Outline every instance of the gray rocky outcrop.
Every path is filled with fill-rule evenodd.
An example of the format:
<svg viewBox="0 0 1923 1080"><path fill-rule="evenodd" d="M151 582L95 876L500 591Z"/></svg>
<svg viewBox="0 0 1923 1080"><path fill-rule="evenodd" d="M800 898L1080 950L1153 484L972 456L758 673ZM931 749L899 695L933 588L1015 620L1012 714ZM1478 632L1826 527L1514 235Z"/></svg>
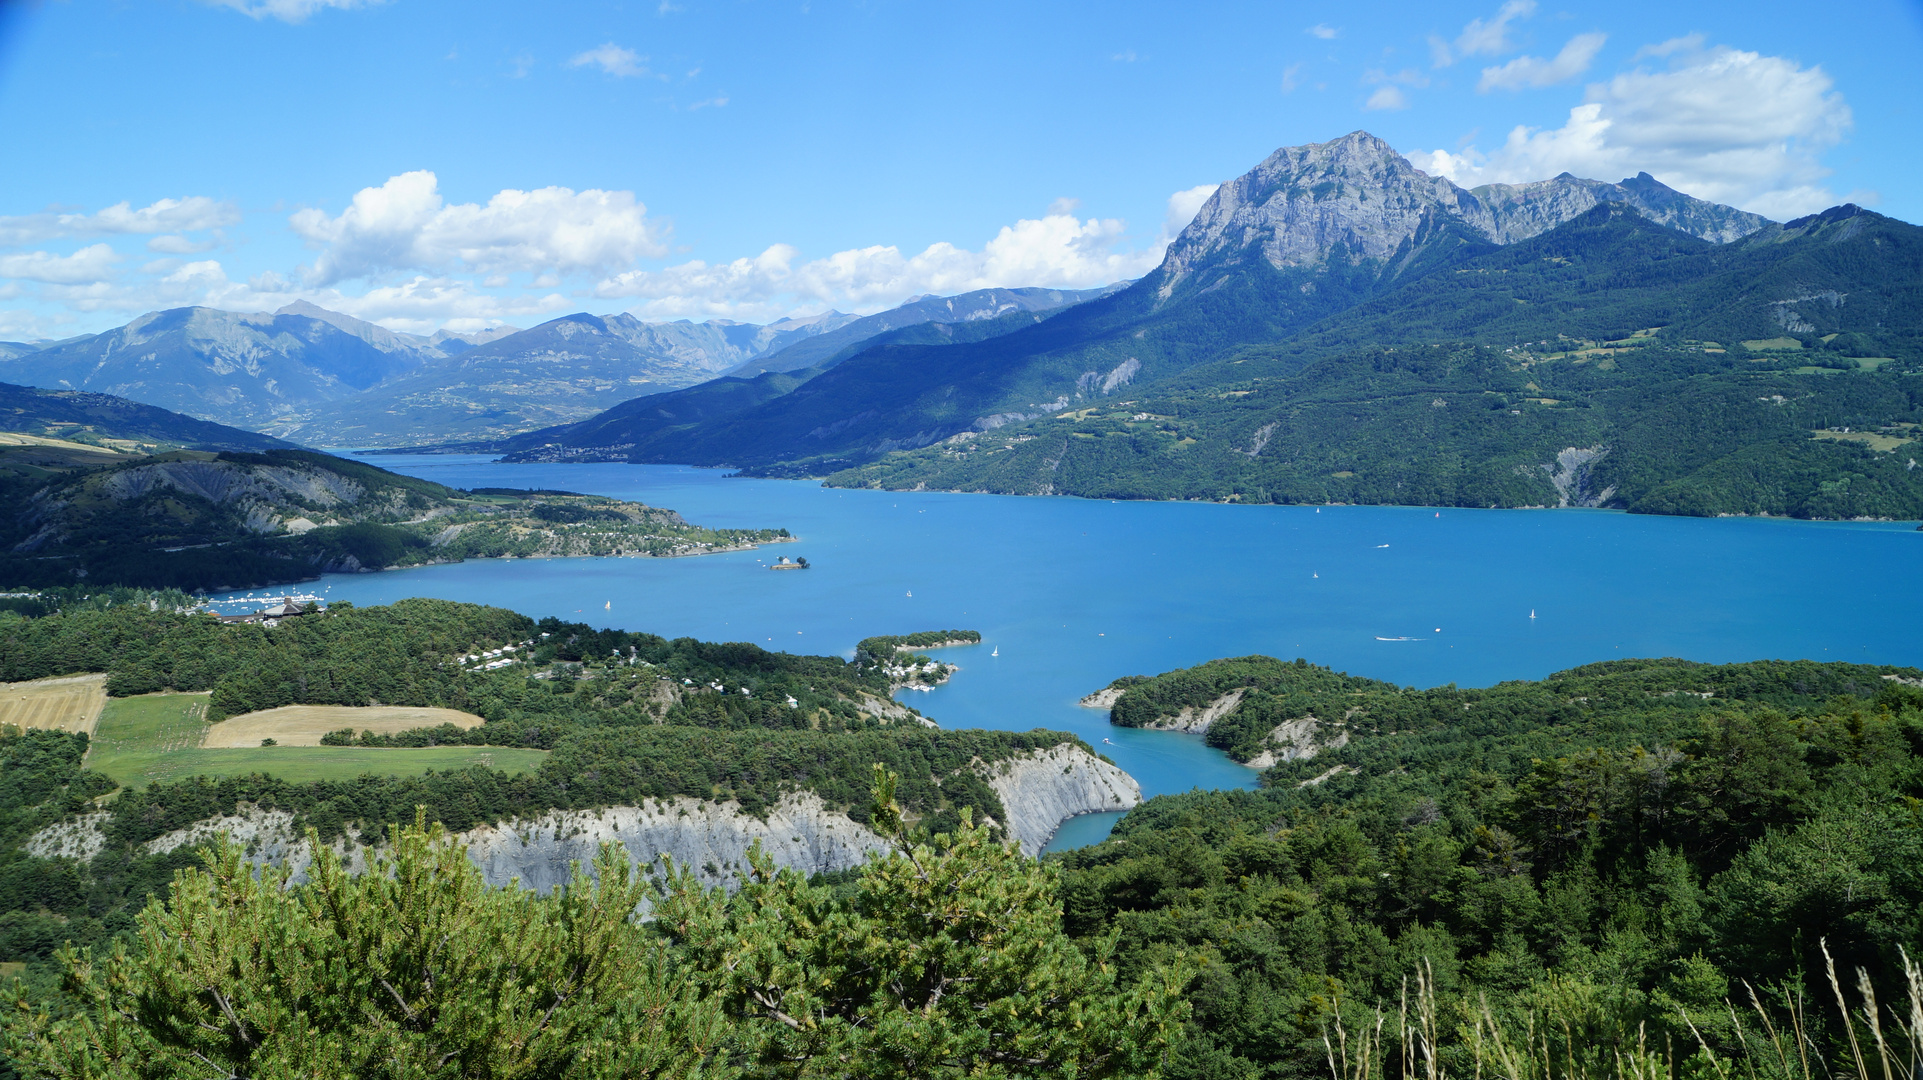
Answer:
<svg viewBox="0 0 1923 1080"><path fill-rule="evenodd" d="M1117 687L1111 686L1084 696L1078 703L1082 708L1112 709L1126 691L1126 687Z"/></svg>
<svg viewBox="0 0 1923 1080"><path fill-rule="evenodd" d="M1267 768L1281 761L1306 760L1315 757L1320 750L1340 748L1348 743L1348 733L1343 727L1331 725L1334 729L1331 733L1323 734L1324 724L1317 718L1311 715L1286 721L1278 725L1265 737L1262 750L1244 764L1252 768Z"/></svg>
<svg viewBox="0 0 1923 1080"><path fill-rule="evenodd" d="M1143 802L1139 783L1125 771L1076 744L1064 744L1023 755L982 767L985 781L995 790L1007 813L1006 830L1028 856L1038 855L1066 819L1084 814L1130 809Z"/></svg>
<svg viewBox="0 0 1923 1080"><path fill-rule="evenodd" d="M23 846L28 854L40 858L72 858L84 861L90 860L104 847L106 838L103 830L111 815L103 810L79 815L67 821L48 826L31 836Z"/></svg>
<svg viewBox="0 0 1923 1080"><path fill-rule="evenodd" d="M1543 181L1463 189L1444 177L1427 175L1378 137L1359 130L1334 141L1281 148L1249 172L1219 187L1169 249L1161 268L1163 298L1170 296L1181 280L1204 267L1237 262L1256 254L1278 269L1321 266L1339 249L1352 263L1367 259L1391 262L1448 223L1491 244L1507 244L1539 235L1606 202L1628 206L1652 221L1716 243L1736 240L1770 224L1767 218L1679 193L1644 173L1615 184L1563 174Z"/></svg>
<svg viewBox="0 0 1923 1080"><path fill-rule="evenodd" d="M513 882L543 892L568 880L571 862L591 863L604 843L616 843L639 863L654 865L665 854L710 886L732 886L753 845L759 843L776 864L812 874L860 867L869 851L884 847L883 838L808 791L785 796L759 817L742 812L739 804L680 797L588 810L559 810L528 819L513 819L455 834L488 883L498 886ZM1065 819L1085 813L1130 809L1142 801L1139 785L1127 773L1076 744L1066 744L976 766L1003 802L1007 820L998 824L1031 856L1038 854ZM155 854L207 842L224 833L243 846L251 860L267 865L289 865L299 877L315 856L291 812L245 807L177 829L143 844L142 853ZM90 859L104 847L108 812L95 812L40 830L24 846L34 856ZM353 834L333 845L353 871L365 868L369 849Z"/></svg>
<svg viewBox="0 0 1923 1080"><path fill-rule="evenodd" d="M1187 706L1171 717L1163 717L1144 725L1147 729L1180 732L1192 734L1205 734L1214 721L1232 712L1242 701L1246 693L1246 688L1238 688L1216 699L1199 710Z"/></svg>
<svg viewBox="0 0 1923 1080"><path fill-rule="evenodd" d="M1599 446L1584 448L1569 447L1559 452L1555 464L1542 466L1550 474L1549 479L1559 496L1559 506L1598 507L1606 505L1616 492L1615 485L1608 485L1598 491L1592 491L1589 482L1594 465L1607 455L1609 447Z"/></svg>

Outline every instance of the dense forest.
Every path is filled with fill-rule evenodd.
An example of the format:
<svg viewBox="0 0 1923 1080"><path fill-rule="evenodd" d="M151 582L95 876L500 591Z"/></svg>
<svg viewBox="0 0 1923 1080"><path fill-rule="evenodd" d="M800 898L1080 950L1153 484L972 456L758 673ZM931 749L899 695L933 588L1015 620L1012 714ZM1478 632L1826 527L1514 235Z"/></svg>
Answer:
<svg viewBox="0 0 1923 1080"><path fill-rule="evenodd" d="M1200 498L1286 504L1347 503L1489 507L1600 505L1640 512L1707 516L1740 513L1817 518L1923 518L1923 474L1909 464L1923 453L1923 374L1832 353L1727 350L1640 337L1615 341L1554 341L1532 353L1471 344L1359 349L1319 359L1297 372L1294 357L1247 357L1198 374L1192 385L1149 388L1118 404L1080 408L1014 429L982 433L833 474L832 485L954 489L1114 498Z"/></svg>
<svg viewBox="0 0 1923 1080"><path fill-rule="evenodd" d="M1266 769L1262 789L1158 797L1128 815L1107 842L1066 855L1063 895L1069 929L1084 940L1118 933L1117 962L1125 974L1182 953L1203 959L1171 1077L1327 1076L1336 1025L1361 1040L1389 1009L1389 1024L1413 1023L1419 979L1435 1019L1430 1038L1441 1067L1465 1076L1480 1065L1517 1075L1490 1059L1492 1029L1507 1030L1536 1076L1634 1075L1643 1054L1676 1076L1856 1075L1831 979L1831 959L1853 1011L1863 1007L1856 968L1906 1025L1914 959L1923 945L1923 671L1861 665L1773 661L1715 666L1672 660L1619 660L1485 689L1406 689L1305 664L1253 656L1120 683L1114 722L1142 725L1243 689L1242 705L1209 727L1208 740L1246 758L1273 723L1313 715L1342 731L1311 757ZM1394 1059L1366 1066L1395 1074Z"/></svg>

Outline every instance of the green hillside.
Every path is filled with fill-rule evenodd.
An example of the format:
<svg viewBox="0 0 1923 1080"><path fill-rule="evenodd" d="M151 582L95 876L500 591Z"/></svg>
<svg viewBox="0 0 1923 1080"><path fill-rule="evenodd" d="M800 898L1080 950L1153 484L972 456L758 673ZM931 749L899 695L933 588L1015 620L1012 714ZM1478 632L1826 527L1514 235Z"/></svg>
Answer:
<svg viewBox="0 0 1923 1080"><path fill-rule="evenodd" d="M1268 768L1261 789L1158 796L1126 817L1107 842L1065 856L1064 920L1085 941L1118 932L1117 964L1125 973L1182 951L1204 963L1170 1075L1323 1078L1340 1029L1353 1056L1386 1011L1385 1053L1422 1052L1397 1036L1424 1010L1436 1019L1426 1038L1457 1075L1630 1077L1635 1060L1696 1058L1703 1076L1856 1077L1838 998L1861 1027L1866 985L1886 1004L1914 992L1909 959L1923 953L1923 671L1789 660L1711 666L1676 660L1618 660L1484 689L1404 688L1266 657L1246 657L1123 682L1115 722L1139 724L1242 687L1244 700L1206 736L1232 752L1256 728L1314 715L1325 729L1314 757ZM1552 1060L1521 1073L1491 1042ZM1812 1063L1800 1068L1792 1038L1800 1024Z"/></svg>
<svg viewBox="0 0 1923 1080"><path fill-rule="evenodd" d="M250 451L291 448L292 444L267 436L199 419L113 395L80 391L54 390L0 383L0 430L90 445L122 452L148 452L181 448Z"/></svg>
<svg viewBox="0 0 1923 1080"><path fill-rule="evenodd" d="M44 447L28 446L38 465L9 469L0 451L0 491L10 509L0 513L0 579L14 586L119 585L217 590L308 580L325 571L355 571L484 557L607 555L668 556L735 550L788 538L784 529L712 530L690 524L673 511L594 496L499 489L465 492L354 461L306 450L270 449L262 453L178 451L140 456L72 447L57 464L47 461Z"/></svg>
<svg viewBox="0 0 1923 1080"><path fill-rule="evenodd" d="M1113 498L1191 498L1473 506L1606 505L1653 513L1923 518L1923 476L1911 465L1923 416L1923 307L1913 296L1923 279L1923 230L1849 207L1719 247L1661 228L1617 207L1604 206L1547 234L1488 253L1331 318L1282 343L1253 346L1104 403L885 457L833 474L830 484L1082 495ZM1789 280L1802 281L1794 302L1773 299Z"/></svg>

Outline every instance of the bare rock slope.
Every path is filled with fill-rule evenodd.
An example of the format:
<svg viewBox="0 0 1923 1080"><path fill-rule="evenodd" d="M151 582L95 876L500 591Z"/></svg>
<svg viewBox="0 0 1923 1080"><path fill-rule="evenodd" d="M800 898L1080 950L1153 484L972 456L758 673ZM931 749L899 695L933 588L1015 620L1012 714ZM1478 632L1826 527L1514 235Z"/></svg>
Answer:
<svg viewBox="0 0 1923 1080"><path fill-rule="evenodd" d="M646 801L645 805L551 812L532 819L514 819L456 834L490 885L516 883L542 893L568 881L572 862L591 863L604 843L617 843L638 862L652 864L665 854L709 885L732 886L736 872L747 868L749 851L757 842L777 864L808 873L839 871L861 866L868 852L884 847L883 838L808 791L786 795L759 818L742 812L738 803L679 798ZM1065 819L1085 813L1129 809L1143 801L1138 783L1124 771L1077 745L1066 744L981 768L1007 810L1006 832L1030 856L1038 854ZM196 822L146 843L144 854L162 853L226 834L245 845L254 861L304 870L315 856L290 813L245 807L234 813ZM106 814L91 814L39 831L25 845L32 855L90 857L102 848ZM355 870L364 867L369 849L358 843L339 846Z"/></svg>

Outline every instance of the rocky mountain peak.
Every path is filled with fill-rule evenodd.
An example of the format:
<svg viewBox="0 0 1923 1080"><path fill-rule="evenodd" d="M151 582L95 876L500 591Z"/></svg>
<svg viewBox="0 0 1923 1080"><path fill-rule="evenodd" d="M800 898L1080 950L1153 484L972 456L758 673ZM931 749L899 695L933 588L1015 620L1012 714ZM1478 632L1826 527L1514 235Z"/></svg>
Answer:
<svg viewBox="0 0 1923 1080"><path fill-rule="evenodd" d="M1424 213L1438 207L1454 208L1461 191L1445 179L1427 176L1380 138L1358 130L1328 142L1279 149L1250 172L1221 186L1170 248L1164 261L1165 292L1182 276L1199 265L1257 250L1276 268L1319 264L1339 245L1346 247L1351 258L1388 258L1417 231Z"/></svg>
<svg viewBox="0 0 1923 1080"><path fill-rule="evenodd" d="M1470 234L1496 244L1508 244L1543 233L1605 202L1625 204L1653 221L1714 242L1730 242L1770 224L1764 217L1678 193L1645 172L1614 184L1562 173L1550 179L1519 184L1489 184L1466 191L1446 178L1425 174L1380 138L1358 130L1336 140L1279 149L1246 174L1221 186L1169 249L1159 272L1164 299L1185 279L1203 266L1237 263L1257 251L1275 269L1319 267L1340 249L1349 261L1386 260L1444 222L1458 222Z"/></svg>

